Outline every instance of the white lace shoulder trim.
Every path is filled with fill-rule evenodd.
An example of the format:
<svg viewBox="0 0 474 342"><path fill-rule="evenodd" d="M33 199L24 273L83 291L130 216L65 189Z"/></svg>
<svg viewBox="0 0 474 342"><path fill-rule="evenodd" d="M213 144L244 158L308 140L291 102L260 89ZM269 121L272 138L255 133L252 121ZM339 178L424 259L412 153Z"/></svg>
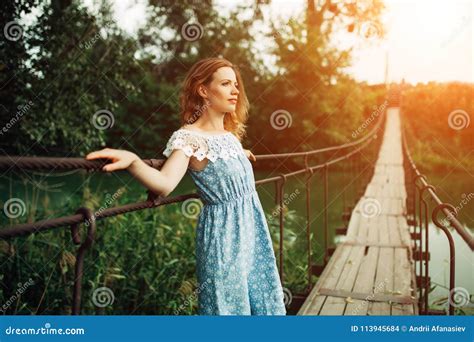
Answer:
<svg viewBox="0 0 474 342"><path fill-rule="evenodd" d="M220 158L224 159L235 158L244 151L240 142L231 132L217 135L211 135L203 133L191 131L183 129L179 129L173 133L167 144L163 154L167 157L169 157L174 149L182 149L187 156L195 156L200 161L206 158L213 162Z"/></svg>

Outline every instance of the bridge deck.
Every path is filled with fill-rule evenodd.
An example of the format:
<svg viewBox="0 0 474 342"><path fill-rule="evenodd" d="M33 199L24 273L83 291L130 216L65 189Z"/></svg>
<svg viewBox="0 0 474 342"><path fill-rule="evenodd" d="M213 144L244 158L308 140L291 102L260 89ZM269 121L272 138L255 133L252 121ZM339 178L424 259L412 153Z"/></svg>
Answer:
<svg viewBox="0 0 474 342"><path fill-rule="evenodd" d="M405 206L406 192L404 180L403 161L399 112L399 108L388 108L384 136L375 167L375 172L363 196L356 205L349 222L347 233L341 240L315 286L299 311L297 315L418 315L416 284L412 256L412 243L405 215Z"/></svg>

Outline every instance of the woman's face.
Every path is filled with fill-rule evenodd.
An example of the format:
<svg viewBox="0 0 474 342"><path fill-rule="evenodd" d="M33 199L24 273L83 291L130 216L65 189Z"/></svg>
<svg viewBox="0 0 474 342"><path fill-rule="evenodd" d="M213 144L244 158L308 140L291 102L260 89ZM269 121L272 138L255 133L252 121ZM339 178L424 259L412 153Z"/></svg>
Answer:
<svg viewBox="0 0 474 342"><path fill-rule="evenodd" d="M239 91L236 76L234 70L230 67L222 67L217 69L209 86L205 87L201 95L209 100L212 109L218 112L235 112Z"/></svg>

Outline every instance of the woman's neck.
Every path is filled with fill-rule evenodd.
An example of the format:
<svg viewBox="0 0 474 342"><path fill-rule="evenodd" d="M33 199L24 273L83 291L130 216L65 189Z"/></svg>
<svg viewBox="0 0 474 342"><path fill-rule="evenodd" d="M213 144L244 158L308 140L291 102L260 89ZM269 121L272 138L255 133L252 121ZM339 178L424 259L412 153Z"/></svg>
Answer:
<svg viewBox="0 0 474 342"><path fill-rule="evenodd" d="M225 112L224 114L218 113L211 113L207 112L203 114L203 116L194 124L196 124L196 128L206 131L223 131L225 130L224 125L224 118Z"/></svg>

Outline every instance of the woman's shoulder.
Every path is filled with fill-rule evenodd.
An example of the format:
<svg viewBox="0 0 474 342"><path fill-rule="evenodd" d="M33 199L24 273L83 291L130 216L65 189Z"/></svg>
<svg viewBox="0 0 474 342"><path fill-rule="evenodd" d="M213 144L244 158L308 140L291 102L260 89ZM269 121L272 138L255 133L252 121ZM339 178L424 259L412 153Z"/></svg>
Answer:
<svg viewBox="0 0 474 342"><path fill-rule="evenodd" d="M232 132L228 131L216 134L209 133L187 128L189 127L181 127L174 131L170 139L168 140L166 148L163 154L168 157L174 149L181 149L189 156L196 156L200 160L206 157L212 161L214 161L220 157L227 158L225 157L235 156L242 148L239 140L234 136Z"/></svg>

